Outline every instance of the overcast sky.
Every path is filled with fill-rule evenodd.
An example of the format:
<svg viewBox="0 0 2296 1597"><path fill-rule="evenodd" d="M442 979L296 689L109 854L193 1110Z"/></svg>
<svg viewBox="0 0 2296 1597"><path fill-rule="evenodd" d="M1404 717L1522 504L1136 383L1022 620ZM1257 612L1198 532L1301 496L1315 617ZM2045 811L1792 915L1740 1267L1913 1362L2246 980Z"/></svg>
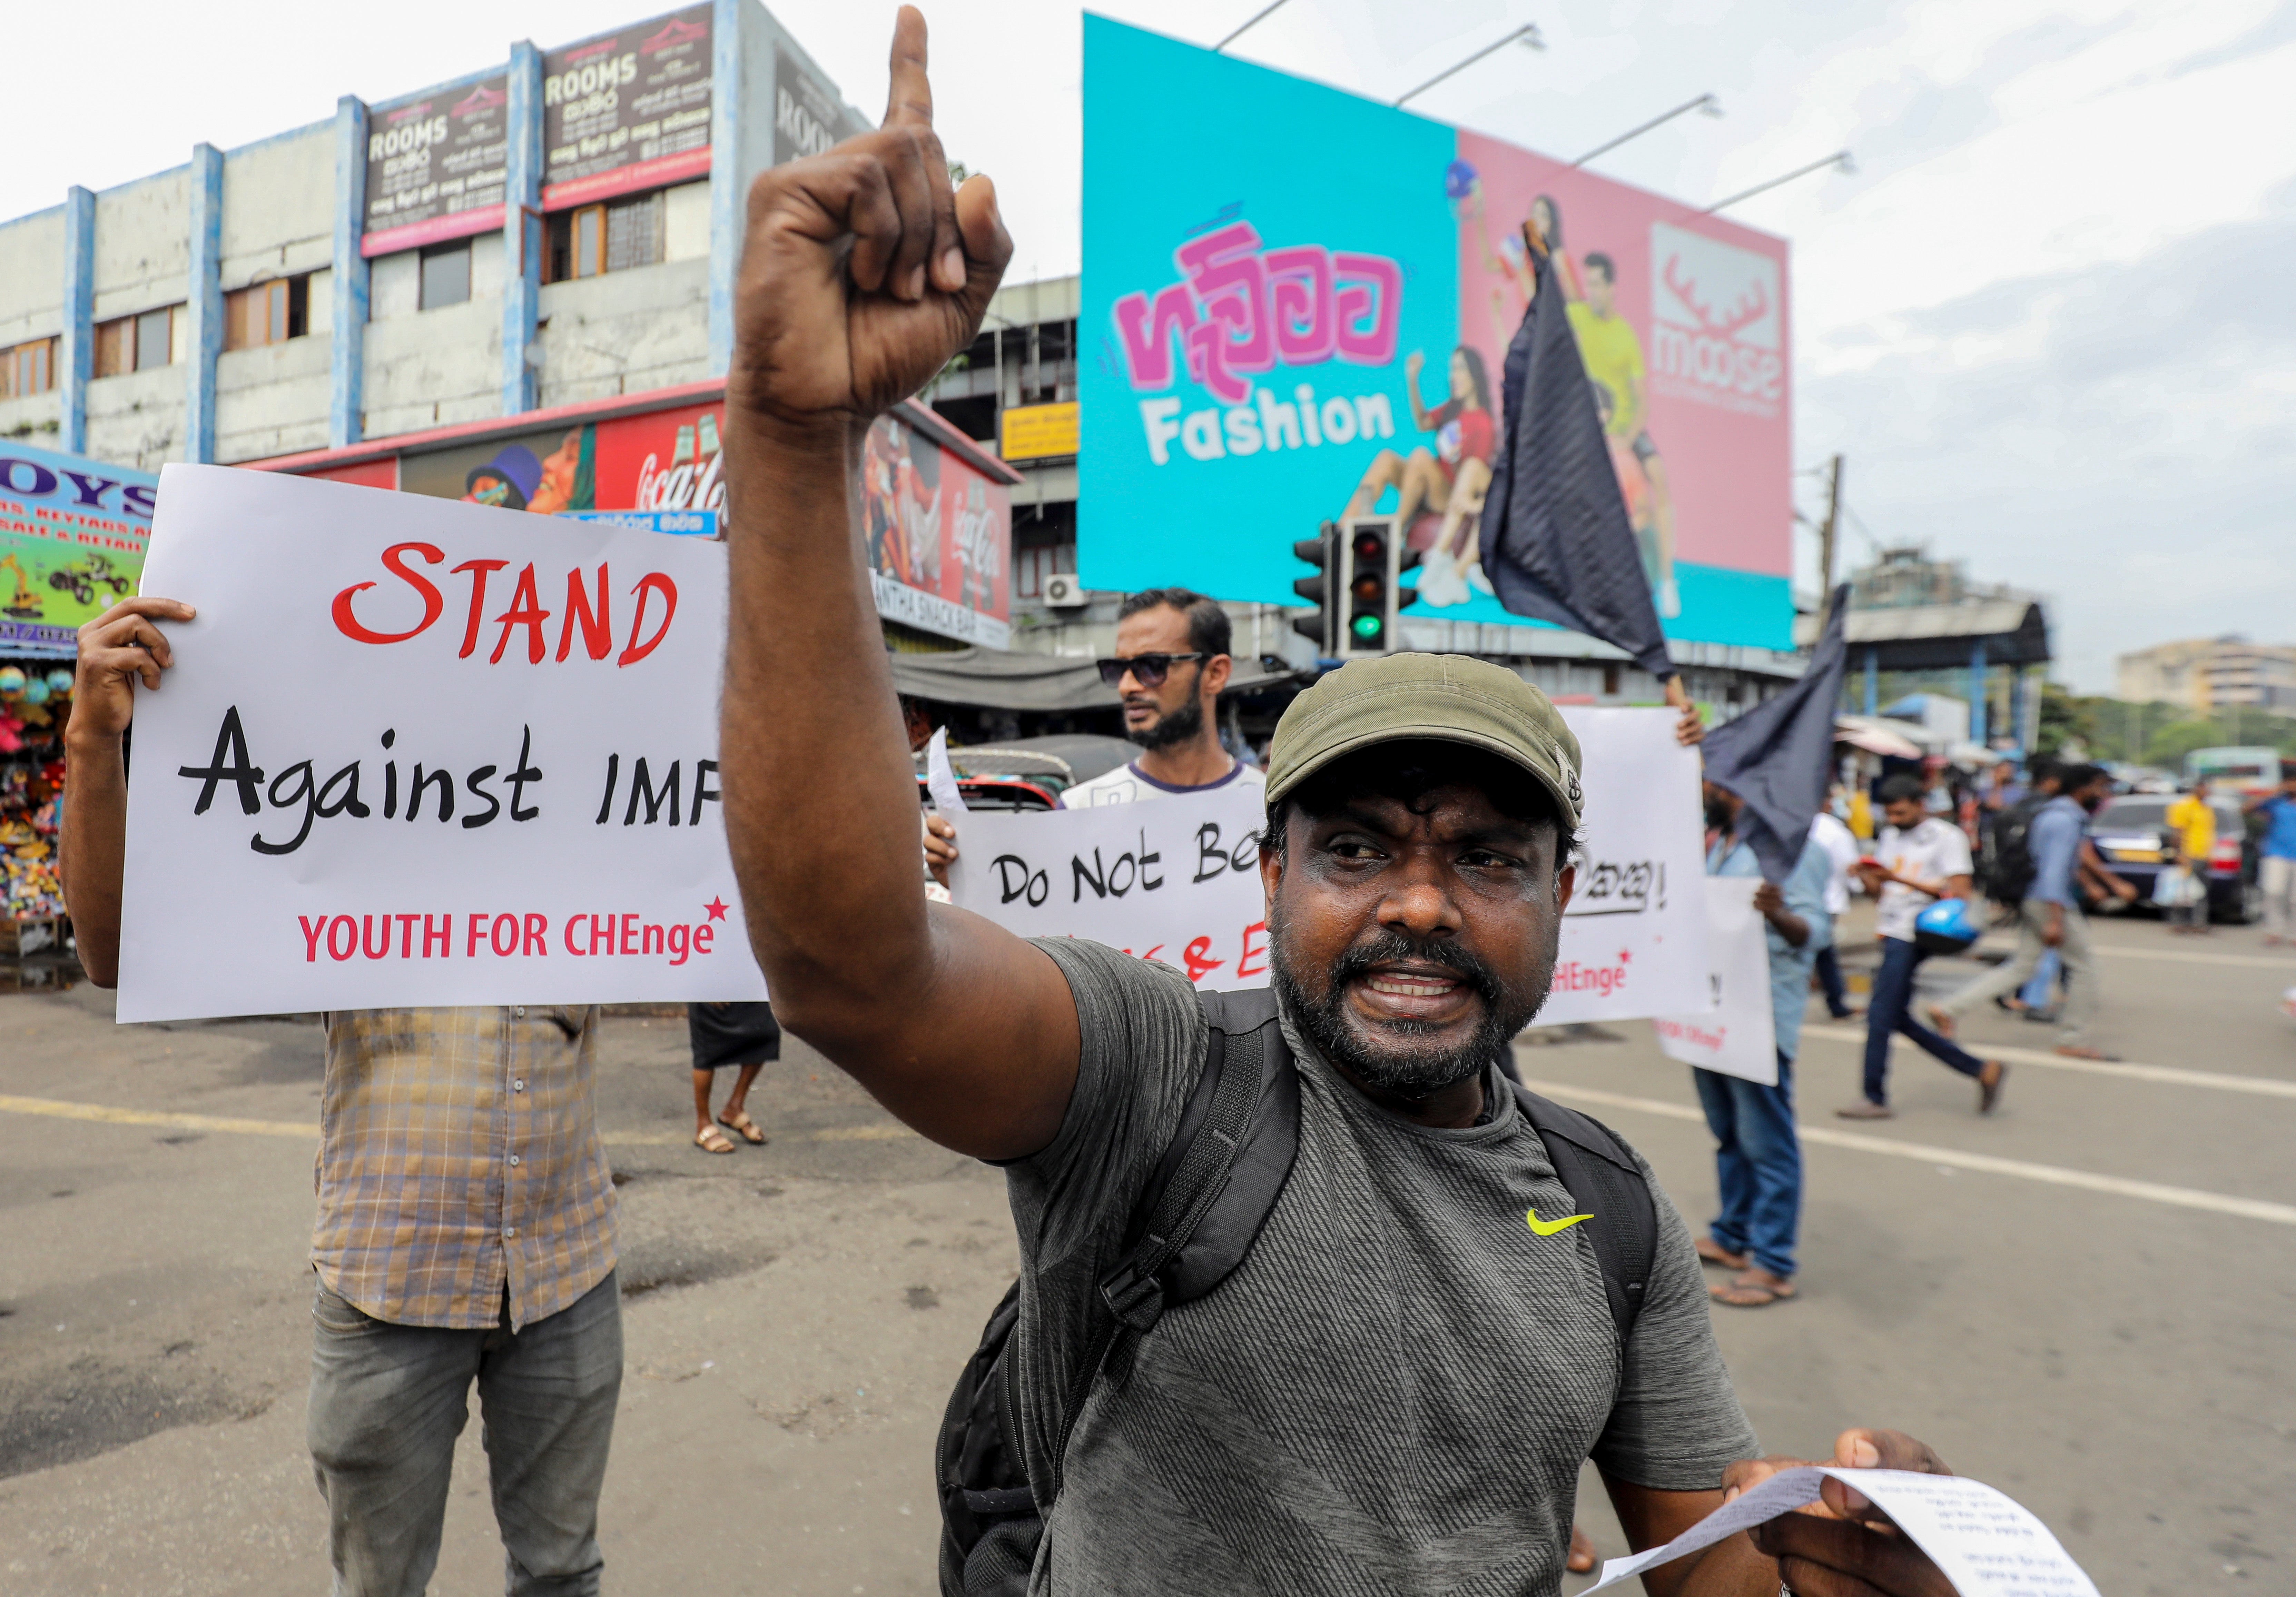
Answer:
<svg viewBox="0 0 2296 1597"><path fill-rule="evenodd" d="M1859 171L1805 178L1731 213L1793 242L1798 464L1846 453L1853 562L1883 542L1914 542L2050 598L2060 676L2083 692L2111 692L2114 654L2169 638L2230 631L2289 643L2296 635L2296 4L2252 0L1835 0L1823 6L1675 0L1292 0L1237 45L1236 54L1387 100L1524 20L1539 25L1547 50L1505 49L1422 97L1414 108L1567 159L1698 93L1719 94L1726 119L1686 118L1595 163L1603 173L1702 204L1848 146ZM649 12L645 0L396 0L389 5L315 3L264 12L174 0L83 0L11 18L12 158L0 166L0 217L53 205L74 182L99 189L181 161L198 140L227 148L329 116L342 92L381 101L501 60L514 37L551 47ZM931 6L940 125L952 156L996 176L1019 247L1014 278L1078 266L1079 12L1055 0L947 0ZM875 0L783 0L772 8L859 106L881 105L890 6ZM1250 15L1263 0L1112 0L1109 14L1208 45Z"/></svg>

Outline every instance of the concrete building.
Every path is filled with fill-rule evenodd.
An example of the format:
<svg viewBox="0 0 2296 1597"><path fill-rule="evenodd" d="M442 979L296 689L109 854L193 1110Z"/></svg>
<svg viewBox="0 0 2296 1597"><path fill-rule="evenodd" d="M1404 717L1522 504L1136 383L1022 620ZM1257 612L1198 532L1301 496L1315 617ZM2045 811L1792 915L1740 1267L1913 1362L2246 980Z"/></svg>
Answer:
<svg viewBox="0 0 2296 1597"><path fill-rule="evenodd" d="M1076 581L1078 480L1077 426L1079 279L1066 277L1007 285L995 298L978 339L920 396L955 427L1000 455L1023 479L1013 491L1013 649L1080 658L1111 654L1119 594L1085 591ZM1478 654L1506 663L1552 696L1570 701L1618 704L1657 701L1662 688L1610 644L1567 632L1413 618L1407 611L1402 633L1406 647ZM1693 695L1727 709L1753 704L1801 675L1799 657L1768 650L1677 642L1669 647ZM1316 651L1290 626L1300 610L1264 603L1228 603L1237 653L1311 666Z"/></svg>
<svg viewBox="0 0 2296 1597"><path fill-rule="evenodd" d="M2169 702L2202 714L2234 706L2286 712L2296 709L2296 646L2257 644L2236 634L2217 638L2172 642L2118 657L2118 696L2128 702Z"/></svg>
<svg viewBox="0 0 2296 1597"><path fill-rule="evenodd" d="M709 1L554 50L514 43L503 63L373 106L345 96L333 118L229 152L200 143L185 165L0 224L0 436L147 470L169 461L242 463L678 386L724 374L732 345L732 287L749 179L769 165L823 148L870 125L757 0Z"/></svg>

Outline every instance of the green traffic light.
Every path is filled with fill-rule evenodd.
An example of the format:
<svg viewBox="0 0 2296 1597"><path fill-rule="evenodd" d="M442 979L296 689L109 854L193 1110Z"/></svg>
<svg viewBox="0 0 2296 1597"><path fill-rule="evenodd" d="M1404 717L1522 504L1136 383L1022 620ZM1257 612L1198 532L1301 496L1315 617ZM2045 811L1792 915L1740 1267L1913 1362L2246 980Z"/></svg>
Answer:
<svg viewBox="0 0 2296 1597"><path fill-rule="evenodd" d="M1351 623L1351 630L1358 638L1367 642L1376 638L1382 630L1382 623L1380 618L1374 615L1366 614L1355 617Z"/></svg>

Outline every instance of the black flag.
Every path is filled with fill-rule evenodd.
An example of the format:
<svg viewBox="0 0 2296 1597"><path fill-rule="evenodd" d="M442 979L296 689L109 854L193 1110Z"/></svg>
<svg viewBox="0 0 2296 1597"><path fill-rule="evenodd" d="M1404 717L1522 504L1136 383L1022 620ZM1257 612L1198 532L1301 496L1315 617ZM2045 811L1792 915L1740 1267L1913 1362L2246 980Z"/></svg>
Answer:
<svg viewBox="0 0 2296 1597"><path fill-rule="evenodd" d="M1533 248L1536 276L1531 305L1506 352L1503 371L1504 444L1496 455L1480 521L1480 563L1503 608L1611 643L1661 681L1675 674L1593 394L1546 250Z"/></svg>
<svg viewBox="0 0 2296 1597"><path fill-rule="evenodd" d="M1705 778L1744 801L1736 832L1755 852L1766 880L1782 885L1801 856L1816 815L1825 801L1832 775L1832 754L1836 713L1848 664L1844 624L1850 588L1843 584L1832 595L1826 626L1806 673L1791 689L1708 733L1704 741Z"/></svg>

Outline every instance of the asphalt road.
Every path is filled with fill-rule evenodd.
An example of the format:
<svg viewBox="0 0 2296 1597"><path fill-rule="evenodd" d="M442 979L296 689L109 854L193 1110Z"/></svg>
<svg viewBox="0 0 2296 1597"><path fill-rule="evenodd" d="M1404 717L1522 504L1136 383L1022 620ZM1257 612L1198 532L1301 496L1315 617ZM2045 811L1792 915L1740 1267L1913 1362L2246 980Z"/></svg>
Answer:
<svg viewBox="0 0 2296 1597"><path fill-rule="evenodd" d="M1856 1093L1859 1032L1814 1025L1799 1074L1809 1176L1800 1298L1761 1312L1717 1310L1718 1332L1767 1447L1822 1453L1844 1423L1897 1424L2038 1512L2112 1597L2213 1590L2296 1593L2296 1027L2276 1005L2296 965L2262 951L2252 930L2173 940L2155 923L2103 924L2106 1004L2095 1038L2141 1069L2102 1073L2046 1063L2052 1033L1994 1014L1968 1028L2013 1061L2005 1111L1980 1121L1964 1080L1900 1049L1893 1122L1852 1126L1829 1112ZM327 1586L321 1510L302 1446L317 1028L291 1020L119 1028L102 993L0 995L0 1589L16 1597L94 1593L315 1593ZM910 1136L800 1045L762 1077L751 1103L772 1143L718 1159L691 1150L684 1023L618 1017L605 1023L600 1107L620 1187L628 1370L602 1517L611 1590L643 1594L931 1593L937 1521L927 1453L950 1380L1015 1265L998 1177ZM1711 1150L1685 1076L1633 1024L1611 1040L1526 1041L1524 1074L1612 1124L1647 1152L1693 1224L1712 1212ZM464 1433L436 1593L498 1592L501 1575L474 1423ZM1581 1514L1608 1554L1625 1551L1605 1507L1589 1499ZM1974 972L1969 962L1935 962L1939 987Z"/></svg>

